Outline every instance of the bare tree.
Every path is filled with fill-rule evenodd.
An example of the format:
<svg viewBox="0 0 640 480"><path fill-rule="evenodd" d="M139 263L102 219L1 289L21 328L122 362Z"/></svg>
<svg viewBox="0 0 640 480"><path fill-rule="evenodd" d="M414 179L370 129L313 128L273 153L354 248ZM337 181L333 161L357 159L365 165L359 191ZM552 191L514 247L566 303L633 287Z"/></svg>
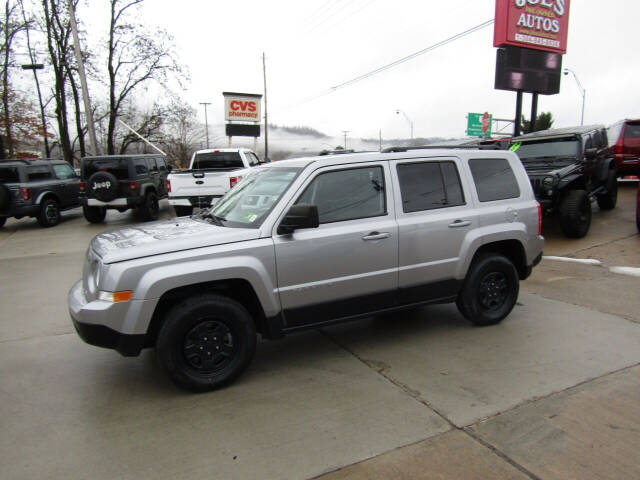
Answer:
<svg viewBox="0 0 640 480"><path fill-rule="evenodd" d="M165 86L170 77L181 77L182 69L175 59L171 44L172 40L168 33L160 28L152 32L142 25L132 21L129 14L132 8L142 3L144 0L110 0L110 17L108 47L109 117L107 132L107 153L113 155L116 151L116 120L126 106L127 100L136 89L153 81Z"/></svg>
<svg viewBox="0 0 640 480"><path fill-rule="evenodd" d="M167 119L163 145L163 150L167 152L169 161L177 166L184 167L188 166L191 157L194 151L198 149L204 137L204 129L202 125L197 122L196 110L190 106L175 102L170 109L170 113Z"/></svg>
<svg viewBox="0 0 640 480"><path fill-rule="evenodd" d="M7 148L9 157L13 157L15 153L14 137L13 132L13 121L10 107L11 93L11 89L9 77L9 69L14 66L12 59L12 47L17 35L27 28L28 23L19 17L18 5L10 0L6 0L0 21L1 34L0 53L2 57L0 76L2 84L2 121L4 128ZM3 148L2 156L5 156Z"/></svg>
<svg viewBox="0 0 640 480"><path fill-rule="evenodd" d="M157 104L145 111L140 110L134 106L127 108L127 113L124 117L124 121L129 125L137 132L149 141L153 143L159 143L162 138L162 130L167 114L167 108ZM128 131L120 140L119 154L125 154L133 145L142 144L143 151L147 152L147 144L142 141L139 137Z"/></svg>

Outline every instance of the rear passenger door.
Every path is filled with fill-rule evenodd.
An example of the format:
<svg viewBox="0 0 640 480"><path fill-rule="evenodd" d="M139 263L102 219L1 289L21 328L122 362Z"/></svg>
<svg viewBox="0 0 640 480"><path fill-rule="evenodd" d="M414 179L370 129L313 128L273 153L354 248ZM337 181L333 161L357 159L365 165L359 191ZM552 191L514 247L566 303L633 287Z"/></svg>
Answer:
<svg viewBox="0 0 640 480"><path fill-rule="evenodd" d="M373 163L342 165L319 169L307 181L296 198L295 203L317 205L319 213L319 228L296 230L293 234L283 235L274 234L279 293L287 327L293 328L382 309L395 304L398 280L398 234L389 176L389 167L386 161Z"/></svg>
<svg viewBox="0 0 640 480"><path fill-rule="evenodd" d="M63 208L74 206L79 204L78 195L79 197L79 179L71 166L67 164L54 164L53 168L55 175L61 182L60 189L60 197Z"/></svg>
<svg viewBox="0 0 640 480"><path fill-rule="evenodd" d="M460 166L460 160L455 158L395 160L391 163L397 202L397 219L399 231L399 303L406 304L451 297L457 294L459 283L455 278L463 244L468 233L478 226L478 219L465 187L468 183Z"/></svg>
<svg viewBox="0 0 640 480"><path fill-rule="evenodd" d="M160 176L158 167L156 163L156 158L147 158L147 168L148 166L150 180L154 187L158 195L161 195L160 186Z"/></svg>
<svg viewBox="0 0 640 480"><path fill-rule="evenodd" d="M161 198L167 195L167 184L166 180L168 175L167 166L163 158L159 157L155 159L157 169L159 173L158 182L159 182L157 187L158 195Z"/></svg>

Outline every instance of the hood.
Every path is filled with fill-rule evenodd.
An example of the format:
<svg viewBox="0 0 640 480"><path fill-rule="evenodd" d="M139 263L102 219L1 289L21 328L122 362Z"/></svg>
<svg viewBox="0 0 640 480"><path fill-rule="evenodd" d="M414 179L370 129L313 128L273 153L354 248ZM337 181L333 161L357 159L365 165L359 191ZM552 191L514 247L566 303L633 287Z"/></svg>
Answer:
<svg viewBox="0 0 640 480"><path fill-rule="evenodd" d="M255 239L259 237L259 229L231 228L218 226L188 218L178 218L166 221L162 221L128 227L109 231L96 236L91 242L90 247L106 264L189 249L206 247Z"/></svg>
<svg viewBox="0 0 640 480"><path fill-rule="evenodd" d="M561 163L559 162L554 165L553 162L547 162L531 160L521 162L529 175L562 175L574 170L579 165L577 162L569 160Z"/></svg>

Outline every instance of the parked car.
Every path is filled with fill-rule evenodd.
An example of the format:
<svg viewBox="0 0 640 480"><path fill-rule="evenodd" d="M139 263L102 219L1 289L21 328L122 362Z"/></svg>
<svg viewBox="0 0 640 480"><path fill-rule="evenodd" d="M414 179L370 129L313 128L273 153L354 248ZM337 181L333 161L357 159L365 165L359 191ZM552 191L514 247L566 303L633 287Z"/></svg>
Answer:
<svg viewBox="0 0 640 480"><path fill-rule="evenodd" d="M159 213L159 200L167 197L167 177L171 167L167 165L163 155L147 154L139 155L119 155L86 157L81 160L82 180L80 184L81 201L85 218L92 223L100 223L104 221L107 209L115 209L121 212L131 209L138 209L145 220L157 220Z"/></svg>
<svg viewBox="0 0 640 480"><path fill-rule="evenodd" d="M79 179L70 165L63 160L49 159L40 159L36 160L12 160L0 162L0 228L4 225L8 217L14 217L18 219L25 217L35 217L42 227L51 227L57 225L60 220L60 211L79 207Z"/></svg>
<svg viewBox="0 0 640 480"><path fill-rule="evenodd" d="M607 130L610 150L610 154L615 158L618 176L624 176L633 175L640 176L640 119L632 120L622 120L612 125Z"/></svg>
<svg viewBox="0 0 640 480"><path fill-rule="evenodd" d="M251 168L261 165L257 156L253 151L246 148L227 148L225 149L209 149L196 151L191 158L189 170L172 173L169 177L170 190L169 195L169 203L173 206L177 216L187 216L192 214L194 207L206 208L214 204L246 175Z"/></svg>
<svg viewBox="0 0 640 480"><path fill-rule="evenodd" d="M640 182L638 182L637 196L636 207L636 223L638 232L640 232Z"/></svg>
<svg viewBox="0 0 640 480"><path fill-rule="evenodd" d="M127 227L99 235L92 240L85 260L83 277L68 293L70 315L80 337L90 344L112 348L127 356L137 356L142 348L155 346L157 357L167 375L179 386L194 390L208 390L232 381L249 365L255 350L257 333L268 339L383 312L435 303L456 302L461 313L474 324L484 326L498 323L510 313L518 297L519 283L541 259L544 240L540 234L541 213L525 171L516 155L507 151L401 149L397 151L316 157L281 161L255 168L227 195L203 214L156 223L144 229Z"/></svg>
<svg viewBox="0 0 640 480"><path fill-rule="evenodd" d="M558 215L562 231L567 237L574 238L584 237L589 231L592 216L591 201L595 198L601 210L609 210L616 207L618 190L616 164L613 158L609 153L606 130L602 125L594 125L541 131L512 138L511 149L518 154L528 174L536 196L542 207L545 214L554 214Z"/></svg>

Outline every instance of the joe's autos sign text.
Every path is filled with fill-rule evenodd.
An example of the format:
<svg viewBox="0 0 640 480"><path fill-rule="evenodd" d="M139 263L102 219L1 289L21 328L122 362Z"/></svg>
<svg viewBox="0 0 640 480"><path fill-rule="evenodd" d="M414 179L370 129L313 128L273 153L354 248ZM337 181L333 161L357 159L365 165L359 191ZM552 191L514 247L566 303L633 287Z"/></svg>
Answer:
<svg viewBox="0 0 640 480"><path fill-rule="evenodd" d="M494 39L494 46L511 45L548 51L562 54L566 53L568 31L569 9L570 0L496 0L496 9Z"/></svg>

